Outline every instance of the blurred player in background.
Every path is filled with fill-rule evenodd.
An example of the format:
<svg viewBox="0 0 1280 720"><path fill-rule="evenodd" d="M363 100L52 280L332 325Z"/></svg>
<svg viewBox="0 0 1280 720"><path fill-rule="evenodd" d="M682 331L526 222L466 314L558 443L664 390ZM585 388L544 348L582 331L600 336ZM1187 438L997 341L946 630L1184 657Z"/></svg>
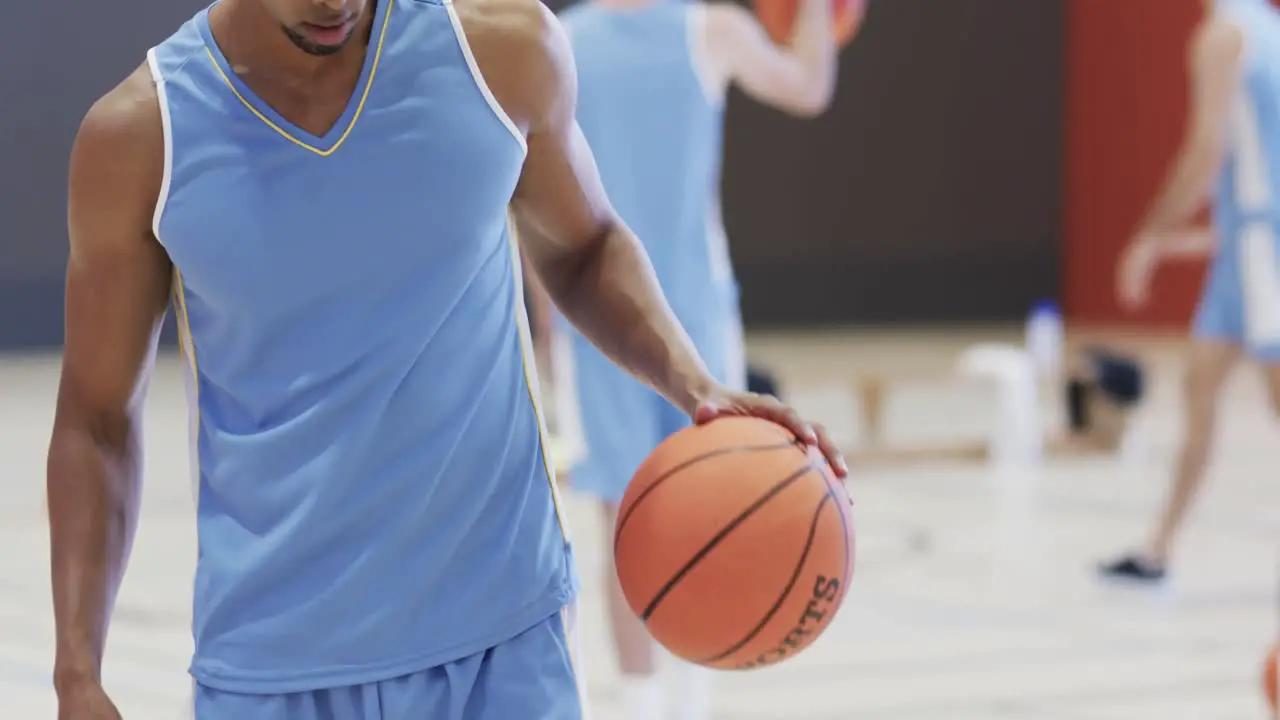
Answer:
<svg viewBox="0 0 1280 720"><path fill-rule="evenodd" d="M1123 256L1118 279L1121 298L1130 308L1145 304L1153 273L1162 259L1194 249L1211 247L1210 234L1194 226L1196 216L1212 193L1216 200L1214 231L1218 244L1193 326L1186 391L1185 433L1171 493L1153 537L1141 551L1118 558L1100 569L1107 576L1151 582L1163 580L1172 545L1201 482L1216 428L1218 396L1229 372L1242 353L1263 365L1272 404L1280 409L1280 203L1275 190L1280 178L1280 12L1266 0L1205 0L1205 17L1196 32L1190 51L1191 103L1186 135L1178 156L1151 211Z"/></svg>
<svg viewBox="0 0 1280 720"><path fill-rule="evenodd" d="M798 117L813 117L826 110L835 89L836 59L831 0L802 0L791 43L775 45L752 13L735 4L670 2L663 0L595 0L571 8L561 15L572 44L579 75L578 120L595 155L603 182L623 221L644 236L660 282L676 314L717 377L736 388L747 382L734 278L719 209L723 113L728 86L734 82L755 99ZM555 367L558 414L579 413L585 436L585 458L572 469L572 487L602 500L609 534L615 525L617 506L634 471L661 440L689 424L688 419L651 390L620 373L581 334L569 333L563 341L544 341ZM655 720L662 717L700 720L710 717L710 700L706 672L674 661L670 686L656 674L654 645L618 589L609 553L609 618L625 683L623 703L634 720Z"/></svg>

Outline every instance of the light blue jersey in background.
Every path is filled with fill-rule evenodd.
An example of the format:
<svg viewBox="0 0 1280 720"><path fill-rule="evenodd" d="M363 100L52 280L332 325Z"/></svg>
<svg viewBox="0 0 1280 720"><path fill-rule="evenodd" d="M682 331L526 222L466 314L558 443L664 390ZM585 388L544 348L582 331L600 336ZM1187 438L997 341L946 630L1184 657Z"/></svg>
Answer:
<svg viewBox="0 0 1280 720"><path fill-rule="evenodd" d="M1233 108L1230 152L1215 195L1215 228L1219 243L1194 324L1196 336L1241 344L1249 354L1266 363L1280 363L1280 194L1276 194L1280 176L1280 12L1266 0L1219 0L1215 11L1235 25L1245 34L1245 58L1243 82L1237 107Z"/></svg>
<svg viewBox="0 0 1280 720"><path fill-rule="evenodd" d="M713 373L723 382L739 386L745 382L735 283L720 213L719 194L722 157L724 89L711 79L705 45L705 9L701 4L665 0L620 8L589 2L571 7L561 15L572 45L579 77L577 120L594 153L605 188L620 217L642 239L666 297ZM573 383L588 455L573 471L573 487L616 503L638 465L663 438L689 424L689 418L613 365L582 337L571 331L570 356L558 369L558 382Z"/></svg>

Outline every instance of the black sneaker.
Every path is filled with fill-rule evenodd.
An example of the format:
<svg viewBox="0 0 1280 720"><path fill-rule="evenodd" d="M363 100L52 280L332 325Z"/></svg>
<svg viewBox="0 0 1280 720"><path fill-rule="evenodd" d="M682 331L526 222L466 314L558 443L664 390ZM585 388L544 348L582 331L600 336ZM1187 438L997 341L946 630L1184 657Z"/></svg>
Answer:
<svg viewBox="0 0 1280 720"><path fill-rule="evenodd" d="M1104 578L1150 584L1158 584L1166 578L1166 570L1163 564L1156 563L1137 555L1127 555L1109 563L1101 565L1098 570Z"/></svg>

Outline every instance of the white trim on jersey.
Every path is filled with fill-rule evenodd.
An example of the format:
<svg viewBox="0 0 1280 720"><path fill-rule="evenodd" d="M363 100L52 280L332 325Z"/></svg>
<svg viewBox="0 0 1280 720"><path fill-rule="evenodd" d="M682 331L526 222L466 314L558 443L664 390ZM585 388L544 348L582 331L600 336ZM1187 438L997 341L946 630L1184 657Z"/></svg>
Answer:
<svg viewBox="0 0 1280 720"><path fill-rule="evenodd" d="M1243 300L1246 347L1269 348L1280 343L1280 259L1277 255L1277 247L1280 243L1274 223L1269 220L1249 223L1242 229L1238 247Z"/></svg>
<svg viewBox="0 0 1280 720"><path fill-rule="evenodd" d="M509 131L519 144L523 151L527 153L527 139L499 103L484 79L466 36L459 16L452 0L443 0L443 4L447 11L456 39L463 54L474 83L480 91L491 110Z"/></svg>
<svg viewBox="0 0 1280 720"><path fill-rule="evenodd" d="M183 376L188 405L189 421L189 442L188 451L191 476L190 480L193 499L198 505L200 470L198 440L200 428L198 381L198 368L187 315L185 292L181 275L175 268L172 277L172 302L177 322L180 347L187 367ZM167 83L160 66L156 48L151 48L147 54L147 65L156 89L159 108L161 114L164 155L161 186L152 218L152 232L157 241L163 245L160 228L170 194L173 164L173 146L171 110L167 93Z"/></svg>
<svg viewBox="0 0 1280 720"><path fill-rule="evenodd" d="M1246 215L1269 210L1275 202L1272 185L1272 179L1269 175L1261 130L1258 123L1258 114L1254 99L1242 86L1234 116L1234 176L1238 208Z"/></svg>
<svg viewBox="0 0 1280 720"><path fill-rule="evenodd" d="M729 293L735 280L727 233L723 221L721 204L718 192L713 192L708 199L707 224L705 231L705 239L712 285L718 291Z"/></svg>
<svg viewBox="0 0 1280 720"><path fill-rule="evenodd" d="M707 18L707 6L701 2L689 5L688 30L688 47L691 66L702 88L707 101L715 107L724 106L730 81L728 69L723 67L711 56Z"/></svg>
<svg viewBox="0 0 1280 720"><path fill-rule="evenodd" d="M1236 209L1247 220L1239 232L1238 260L1242 287L1246 344L1253 347L1270 346L1280 342L1280 262L1276 250L1279 242L1271 210L1276 203L1267 152L1261 130L1255 99L1245 87L1240 87L1234 115L1233 142L1234 180Z"/></svg>
<svg viewBox="0 0 1280 720"><path fill-rule="evenodd" d="M173 158L172 119L167 95L166 82L160 67L156 49L152 47L147 54L147 64L156 90L162 122L164 154L164 161L161 187L152 217L152 230L158 240L160 234L160 225L170 192Z"/></svg>

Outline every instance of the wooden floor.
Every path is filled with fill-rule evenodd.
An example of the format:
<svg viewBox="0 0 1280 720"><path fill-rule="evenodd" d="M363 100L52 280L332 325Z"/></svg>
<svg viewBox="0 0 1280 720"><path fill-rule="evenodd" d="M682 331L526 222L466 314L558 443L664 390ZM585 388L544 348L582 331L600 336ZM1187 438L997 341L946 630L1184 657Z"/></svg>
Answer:
<svg viewBox="0 0 1280 720"><path fill-rule="evenodd" d="M1156 344L1151 351L1158 365L1156 394L1142 416L1149 456L1136 464L1101 459L1058 462L1038 471L999 473L976 467L933 465L859 473L852 485L858 508L859 556L854 588L839 619L816 646L782 668L720 677L717 720L998 720L1259 720L1266 717L1257 681L1261 656L1277 628L1277 539L1280 526L1280 429L1266 411L1259 379L1247 370L1234 378L1225 400L1221 442L1207 494L1182 542L1171 588L1158 593L1103 585L1091 574L1095 561L1138 540L1150 526L1178 434L1177 355L1172 347ZM186 461L186 412L176 360L162 357L147 416L147 485L142 526L113 627L105 677L127 720L181 718L188 691L189 607L195 545ZM55 717L50 682L52 626L47 576L48 541L42 505L44 458L56 380L56 357L17 357L0 361L0 458L0 717L23 720ZM751 353L782 370L801 409L829 423L842 440L856 441L855 414L838 382L858 367L945 369L967 343L1008 333L921 333L860 336L837 334L754 337ZM599 720L620 718L613 694L616 682L600 609L601 530L590 506L578 499L571 506L586 589L583 622L591 694ZM888 433L904 438L978 437L991 413L981 396L924 386L905 387L888 401Z"/></svg>

